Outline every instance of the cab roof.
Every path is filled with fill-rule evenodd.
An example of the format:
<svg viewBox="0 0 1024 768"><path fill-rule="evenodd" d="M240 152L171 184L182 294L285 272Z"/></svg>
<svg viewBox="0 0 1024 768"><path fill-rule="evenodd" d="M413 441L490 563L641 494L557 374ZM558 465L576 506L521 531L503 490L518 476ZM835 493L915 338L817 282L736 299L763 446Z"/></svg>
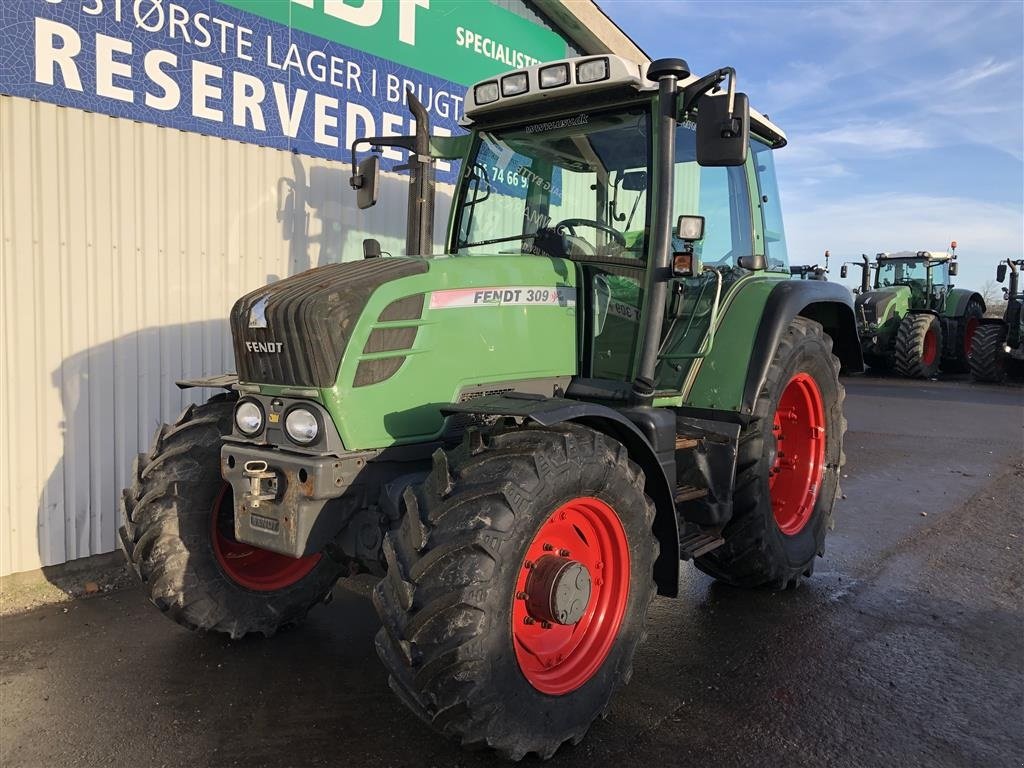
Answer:
<svg viewBox="0 0 1024 768"><path fill-rule="evenodd" d="M650 63L639 63L617 56L611 54L561 59L507 72L501 75L477 82L467 90L462 124L468 127L481 118L499 115L514 109L583 94L597 94L629 88L639 92L656 92L659 84L646 78ZM750 115L753 133L773 139L773 147L777 148L785 145L787 140L784 132L764 115L751 108ZM588 72L600 71L601 61L607 61L603 77L595 80L586 80ZM678 82L679 91L698 80L699 76L692 75ZM560 78L564 78L562 82L550 84ZM541 78L541 72L545 73L544 85Z"/></svg>

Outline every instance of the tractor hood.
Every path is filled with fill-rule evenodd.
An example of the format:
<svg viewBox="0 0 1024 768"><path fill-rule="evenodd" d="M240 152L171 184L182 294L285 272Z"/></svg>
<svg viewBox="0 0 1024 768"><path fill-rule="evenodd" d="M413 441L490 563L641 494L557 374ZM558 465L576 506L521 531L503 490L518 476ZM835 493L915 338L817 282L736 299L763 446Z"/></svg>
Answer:
<svg viewBox="0 0 1024 768"><path fill-rule="evenodd" d="M371 294L383 283L428 271L424 260L388 258L328 265L309 270L249 293L235 303L230 316L236 363L240 381L316 388L332 386L356 321Z"/></svg>
<svg viewBox="0 0 1024 768"><path fill-rule="evenodd" d="M885 322L896 307L902 293L909 297L909 289L905 286L896 286L872 291L857 295L855 303L855 315L859 324L881 324Z"/></svg>
<svg viewBox="0 0 1024 768"><path fill-rule="evenodd" d="M332 414L346 449L375 448L434 437L442 431L441 407L488 391L556 385L564 387L578 368L576 266L567 260L529 255L473 256L429 258L379 258L316 268L248 294L236 303L230 316L240 382L312 389Z"/></svg>

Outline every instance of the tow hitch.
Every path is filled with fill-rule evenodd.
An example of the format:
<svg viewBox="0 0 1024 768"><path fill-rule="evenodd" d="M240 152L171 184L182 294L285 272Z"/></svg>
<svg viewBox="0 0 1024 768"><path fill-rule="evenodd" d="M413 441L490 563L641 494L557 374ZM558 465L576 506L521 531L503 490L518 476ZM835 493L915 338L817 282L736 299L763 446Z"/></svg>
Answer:
<svg viewBox="0 0 1024 768"><path fill-rule="evenodd" d="M274 501L277 497L279 485L277 473L269 468L268 462L264 460L250 460L245 462L242 475L249 480L249 489L244 496L243 504L247 504L252 509L258 509L262 501Z"/></svg>

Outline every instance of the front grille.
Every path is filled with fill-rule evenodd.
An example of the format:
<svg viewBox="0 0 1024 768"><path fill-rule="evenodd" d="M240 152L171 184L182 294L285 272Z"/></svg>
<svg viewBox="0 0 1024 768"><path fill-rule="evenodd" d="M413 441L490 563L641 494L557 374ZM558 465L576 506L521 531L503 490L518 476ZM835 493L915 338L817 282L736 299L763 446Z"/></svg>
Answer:
<svg viewBox="0 0 1024 768"><path fill-rule="evenodd" d="M428 271L426 261L402 258L385 258L323 266L307 271L252 292L237 301L230 314L235 357L240 381L321 388L333 386L343 354L360 315L373 291L384 283ZM265 327L250 327L252 319L259 325L265 318Z"/></svg>

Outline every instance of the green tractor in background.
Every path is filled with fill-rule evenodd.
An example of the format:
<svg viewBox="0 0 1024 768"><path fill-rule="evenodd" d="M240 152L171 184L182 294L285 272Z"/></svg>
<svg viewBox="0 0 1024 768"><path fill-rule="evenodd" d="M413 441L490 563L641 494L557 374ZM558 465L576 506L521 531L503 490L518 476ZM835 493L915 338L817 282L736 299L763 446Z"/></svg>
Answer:
<svg viewBox="0 0 1024 768"><path fill-rule="evenodd" d="M1009 372L1018 378L1024 369L1024 313L1022 309L1024 299L1019 280L1020 269L1024 266L1024 259L1013 260L1008 259L997 266L996 278L999 283L1004 283L1008 269L1010 276L1009 285L1003 289L1007 301L1003 319L983 318L972 339L970 359L971 376L977 381L995 383L1002 382Z"/></svg>
<svg viewBox="0 0 1024 768"><path fill-rule="evenodd" d="M958 274L954 240L949 253L923 252L900 254L879 253L873 265L866 256L851 265L861 268L861 284L856 297L856 314L865 363L873 369L892 370L908 378L933 378L941 370L952 372L967 372L971 342L985 311L985 305L980 293L952 286L950 279ZM848 275L849 262L841 267L841 278Z"/></svg>
<svg viewBox="0 0 1024 768"><path fill-rule="evenodd" d="M328 598L337 579L361 573L380 577L373 599L382 623L376 645L397 696L426 723L469 746L490 746L506 757L550 756L565 742L577 743L629 678L654 594L677 596L682 559L729 585L786 589L810 574L823 548L839 486L845 427L840 367L858 372L862 365L851 294L836 283L790 279L772 153L787 143L781 130L749 107L730 67L696 78L679 58L639 65L611 55L540 64L477 84L467 93L464 137L431 137L424 107L409 94L417 135L358 140L373 147L399 146L411 152L406 257L382 257L376 241L364 242L364 259L311 269L243 296L230 312L237 373L178 384L226 389L159 430L123 495L122 546L157 608L186 628L231 634L273 634ZM432 256L433 162L462 161L443 255ZM372 153L357 163L354 144L352 185L363 208L376 203L380 157Z"/></svg>

